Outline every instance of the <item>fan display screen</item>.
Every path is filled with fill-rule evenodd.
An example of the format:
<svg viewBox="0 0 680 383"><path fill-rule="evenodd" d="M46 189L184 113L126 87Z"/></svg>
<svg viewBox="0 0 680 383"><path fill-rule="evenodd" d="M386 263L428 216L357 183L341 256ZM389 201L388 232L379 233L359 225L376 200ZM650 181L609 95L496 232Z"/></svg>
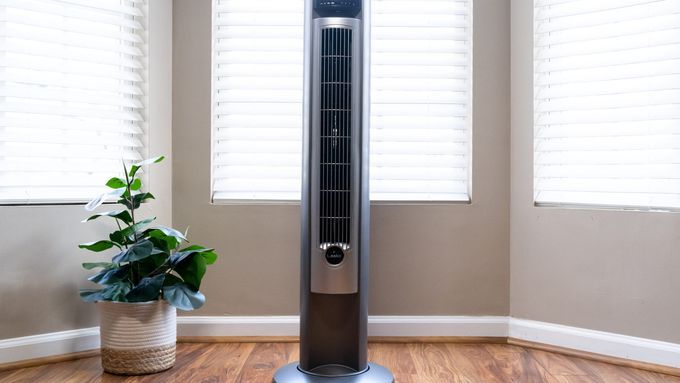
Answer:
<svg viewBox="0 0 680 383"><path fill-rule="evenodd" d="M356 17L361 10L361 0L315 0L314 7L315 11L322 17Z"/></svg>
<svg viewBox="0 0 680 383"><path fill-rule="evenodd" d="M352 172L351 156L352 152L352 120L353 116L352 105L352 30L344 28L326 28L321 31L321 52L320 71L321 75L320 94L320 190L320 212L319 239L322 246L336 245L347 249L350 244Z"/></svg>

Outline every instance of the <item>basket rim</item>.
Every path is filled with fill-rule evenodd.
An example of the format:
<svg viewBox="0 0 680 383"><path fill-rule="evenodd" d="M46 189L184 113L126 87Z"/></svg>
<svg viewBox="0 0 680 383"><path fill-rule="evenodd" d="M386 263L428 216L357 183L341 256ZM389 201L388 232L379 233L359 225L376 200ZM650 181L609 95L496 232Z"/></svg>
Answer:
<svg viewBox="0 0 680 383"><path fill-rule="evenodd" d="M131 302L109 301L105 301L105 300L93 302L96 304L107 304L120 305L137 306L141 306L157 304L164 304L169 305L168 302L162 299L157 299L157 300L142 302Z"/></svg>

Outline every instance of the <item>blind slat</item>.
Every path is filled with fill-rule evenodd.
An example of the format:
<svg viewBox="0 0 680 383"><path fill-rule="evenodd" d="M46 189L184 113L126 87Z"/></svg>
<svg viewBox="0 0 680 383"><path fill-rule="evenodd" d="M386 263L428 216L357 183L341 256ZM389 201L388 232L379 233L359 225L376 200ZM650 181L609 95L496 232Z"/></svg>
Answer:
<svg viewBox="0 0 680 383"><path fill-rule="evenodd" d="M44 0L0 0L0 7L3 7L8 20L12 15L23 18L27 16L36 18L43 17L47 18L60 17L69 18L71 22L94 23L103 23L113 27L121 28L137 29L141 30L145 28L142 23L143 16L131 14L127 11L132 7L126 7L118 4L113 12L110 5L103 4L94 4L90 1L87 2L88 6L67 5L67 3L56 0L42 1ZM139 2L134 6L141 9L145 2ZM19 12L21 11L31 11L29 12Z"/></svg>
<svg viewBox="0 0 680 383"><path fill-rule="evenodd" d="M116 61L111 62L110 65L93 65L91 61L84 60L80 61L74 58L66 59L53 59L36 55L31 57L18 55L10 51L6 51L7 56L12 55L12 57L8 57L0 63L0 68L7 68L7 70L31 70L43 72L42 75L51 75L54 80L57 76L54 74L75 76L83 81L91 80L96 81L101 81L106 84L111 83L112 80L119 80L126 81L131 83L144 81L139 70L130 71L126 65L117 65Z"/></svg>
<svg viewBox="0 0 680 383"><path fill-rule="evenodd" d="M97 121L96 128L92 122L82 121L74 121L71 119L52 116L43 116L35 115L30 119L15 117L0 117L0 125L6 128L18 128L22 130L38 129L36 130L47 129L55 131L66 130L74 132L82 131L107 132L111 132L130 135L136 135L143 134L144 130L139 122L135 123L131 123L128 121L119 121L109 122ZM28 134L34 134L27 131Z"/></svg>

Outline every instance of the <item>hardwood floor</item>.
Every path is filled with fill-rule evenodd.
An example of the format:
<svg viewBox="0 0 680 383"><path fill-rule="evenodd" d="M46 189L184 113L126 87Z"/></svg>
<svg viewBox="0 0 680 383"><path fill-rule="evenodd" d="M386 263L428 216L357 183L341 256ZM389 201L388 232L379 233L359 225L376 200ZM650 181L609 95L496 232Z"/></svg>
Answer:
<svg viewBox="0 0 680 383"><path fill-rule="evenodd" d="M391 343L371 343L369 347L369 357L371 361L384 365L392 370L398 383L539 383L582 383L586 382L607 383L650 383L663 382L680 383L680 378L562 355L538 350L503 344ZM299 348L297 343L232 343L190 344L178 344L177 364L170 370L160 374L137 377L122 377L102 373L98 356L0 373L0 382L7 383L60 383L73 382L136 383L151 382L212 383L225 382L269 383L277 368L287 363L297 360Z"/></svg>

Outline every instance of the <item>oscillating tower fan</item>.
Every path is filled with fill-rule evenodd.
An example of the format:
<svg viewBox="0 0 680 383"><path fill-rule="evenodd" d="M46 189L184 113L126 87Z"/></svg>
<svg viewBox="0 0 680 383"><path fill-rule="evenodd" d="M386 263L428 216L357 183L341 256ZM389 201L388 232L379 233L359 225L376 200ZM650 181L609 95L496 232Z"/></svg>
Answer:
<svg viewBox="0 0 680 383"><path fill-rule="evenodd" d="M386 368L367 361L367 311L369 248L368 146L369 142L368 26L369 0L305 0L305 72L302 213L300 339L300 361L281 368L274 377L274 383L391 383L395 380Z"/></svg>

